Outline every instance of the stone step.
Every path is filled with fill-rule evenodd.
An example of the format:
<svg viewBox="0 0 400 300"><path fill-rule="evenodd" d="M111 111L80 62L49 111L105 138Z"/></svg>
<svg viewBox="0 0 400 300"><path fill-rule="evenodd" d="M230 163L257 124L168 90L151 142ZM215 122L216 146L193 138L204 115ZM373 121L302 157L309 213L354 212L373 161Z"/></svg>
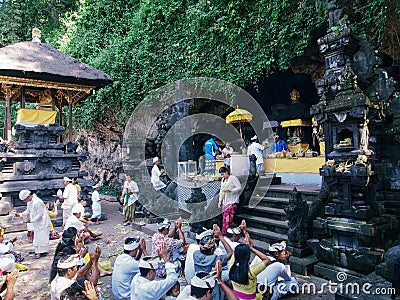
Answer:
<svg viewBox="0 0 400 300"><path fill-rule="evenodd" d="M284 221L276 220L263 217L259 217L247 214L241 214L237 216L240 219L245 219L247 223L247 224L252 223L258 223L266 227L280 227L286 229L288 228L288 224Z"/></svg>
<svg viewBox="0 0 400 300"><path fill-rule="evenodd" d="M248 206L244 206L244 213L250 213L255 216L263 217L282 221L286 220L286 215L283 209L278 208L274 208L262 206L261 207L260 205L253 208L251 208Z"/></svg>
<svg viewBox="0 0 400 300"><path fill-rule="evenodd" d="M263 242L272 243L280 242L284 240L286 241L288 239L287 235L281 234L267 230L252 227L248 227L247 230L252 238Z"/></svg>
<svg viewBox="0 0 400 300"><path fill-rule="evenodd" d="M256 201L258 202L258 206L268 207L282 209L288 206L289 202L289 199L287 198L273 197L263 196L265 197L259 196L254 196L256 197L252 197L252 201Z"/></svg>

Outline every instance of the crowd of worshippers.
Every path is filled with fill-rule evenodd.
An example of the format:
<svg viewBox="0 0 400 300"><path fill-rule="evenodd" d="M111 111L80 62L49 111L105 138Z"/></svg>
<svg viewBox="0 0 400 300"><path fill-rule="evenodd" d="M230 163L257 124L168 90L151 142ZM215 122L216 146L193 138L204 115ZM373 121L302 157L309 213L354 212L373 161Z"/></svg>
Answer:
<svg viewBox="0 0 400 300"><path fill-rule="evenodd" d="M62 238L55 252L50 279L52 285L51 294L51 299L61 299L60 292L65 286L69 287L75 281L75 277L81 278L86 277L91 279L86 283L82 283L85 289L85 299L97 299L93 284L97 283L98 276L112 275L112 271L103 270L98 263L101 250L98 246L91 251L85 245L90 239L99 237L102 233L88 228L85 224L100 224L101 212L101 199L99 193L100 185L93 186L92 199L92 216L84 219L86 199L81 199L80 194L81 189L76 178L63 177L63 181L65 186L64 191L57 192L57 197L63 202L61 206L63 210L63 229ZM21 217L27 224L29 242L33 243L33 258L38 259L48 254L50 248L48 240L60 238L60 234L55 230L51 220L58 215L57 207L60 203L59 199L54 203L53 208L49 211L49 203L43 201L33 192L29 190L20 190L19 199L26 203L26 210L21 213L16 213L14 217ZM5 291L4 299L14 299L14 285L18 277L18 271L29 269L21 263L24 259L19 252L14 251L14 243L18 238L16 237L5 243L4 236L6 228L0 225L0 295ZM78 271L78 267L82 264L84 259L85 267ZM76 272L69 270L76 268Z"/></svg>
<svg viewBox="0 0 400 300"><path fill-rule="evenodd" d="M278 299L287 294L298 293L298 282L291 275L289 260L291 253L287 251L285 242L270 245L267 256L256 249L246 229L246 222L242 221L241 226L229 227L226 235L222 235L220 228L215 223L212 229L203 229L196 234L196 244L187 244L182 229L182 220L178 219L173 225L168 219L162 219L157 225L158 232L152 236L152 248L150 254L146 248L146 244L143 238L129 238L124 241L124 253L118 256L114 265L112 277L112 292L115 299L147 300L160 299L176 299L180 300L197 299Z"/></svg>

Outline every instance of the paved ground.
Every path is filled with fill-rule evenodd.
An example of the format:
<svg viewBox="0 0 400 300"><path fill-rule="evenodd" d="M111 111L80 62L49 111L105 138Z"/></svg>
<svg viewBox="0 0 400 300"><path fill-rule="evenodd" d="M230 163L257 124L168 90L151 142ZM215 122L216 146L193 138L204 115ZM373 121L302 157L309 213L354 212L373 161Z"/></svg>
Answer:
<svg viewBox="0 0 400 300"><path fill-rule="evenodd" d="M55 247L59 241L51 241L51 250L48 256L36 260L28 253L33 249L32 244L28 243L26 232L5 234L5 241L15 236L19 236L19 241L17 241L15 249L22 252L25 259L24 264L29 266L29 271L21 272L15 288L16 294L15 299L19 299L23 300L28 299L50 299L49 294L49 274ZM147 235L130 227L122 227L123 217L118 210L119 204L115 202L103 202L103 210L108 216L108 220L99 225L91 225L91 227L103 231L103 236L96 241L92 241L89 246L97 244L101 246L102 250L101 260L110 260L113 264L117 255L122 252L122 246L126 237L139 235L145 237L148 245L148 250L151 250L150 245L150 237ZM113 299L111 291L111 276L99 278L101 283L99 286L105 299ZM314 299L333 300L335 296L325 291L321 294L313 295L298 295L285 298L286 299ZM317 287L327 281L313 277L296 276L300 282L311 282L315 283Z"/></svg>

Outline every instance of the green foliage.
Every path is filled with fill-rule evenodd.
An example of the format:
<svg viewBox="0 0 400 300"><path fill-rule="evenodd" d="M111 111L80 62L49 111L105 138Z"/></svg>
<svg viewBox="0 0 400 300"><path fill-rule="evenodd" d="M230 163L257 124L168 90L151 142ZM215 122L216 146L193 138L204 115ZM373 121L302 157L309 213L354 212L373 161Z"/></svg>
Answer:
<svg viewBox="0 0 400 300"><path fill-rule="evenodd" d="M292 1L265 0L259 1L234 0L204 1L165 0L141 1L121 1L117 6L106 0L95 1L82 1L77 12L64 20L69 26L60 42L62 49L75 58L82 60L110 74L114 78L115 82L84 103L76 105L74 114L81 126L89 126L96 120L101 120L102 113L111 108L116 110L120 121L124 123L130 115L136 104L142 100L149 91L176 80L181 75L185 77L212 77L225 80L241 86L255 83L261 75L280 69L287 69L293 57L301 55L309 44L312 30L322 24L326 19L326 9L322 6L316 6L312 0Z"/></svg>
<svg viewBox="0 0 400 300"><path fill-rule="evenodd" d="M114 82L86 100L74 106L75 124L79 127L90 127L97 121L102 121L102 116L109 110L115 110L119 121L124 124L137 104L152 90L176 80L180 77L211 77L225 80L240 86L255 85L261 76L289 68L293 58L301 56L310 44L314 32L327 24L326 0L123 0L119 1L97 0L11 0L0 3L0 19L4 25L0 29L0 45L30 39L30 29L35 26L42 28L42 40L55 45L70 55L91 65L109 74L114 78ZM350 22L355 33L361 33L379 42L383 32L388 31L388 15L399 17L399 0L337 0L338 6L350 12Z"/></svg>
<svg viewBox="0 0 400 300"><path fill-rule="evenodd" d="M76 9L76 0L65 0L61 1L57 0L9 0L0 2L0 20L2 25L0 28L0 46L4 46L10 44L23 41L31 40L31 30L36 27L42 30L42 42L51 43L59 39L57 32L60 28L61 23L59 18L64 16L68 12Z"/></svg>
<svg viewBox="0 0 400 300"><path fill-rule="evenodd" d="M101 194L109 195L111 196L115 196L117 197L121 195L121 188L116 188L112 186L103 185L105 186L101 186L100 191Z"/></svg>

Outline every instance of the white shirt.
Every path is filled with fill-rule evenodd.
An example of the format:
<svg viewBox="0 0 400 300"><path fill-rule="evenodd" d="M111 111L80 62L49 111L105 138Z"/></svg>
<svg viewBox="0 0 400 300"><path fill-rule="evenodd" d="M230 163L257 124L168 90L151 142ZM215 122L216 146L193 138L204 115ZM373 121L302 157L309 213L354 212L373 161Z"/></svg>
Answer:
<svg viewBox="0 0 400 300"><path fill-rule="evenodd" d="M280 262L275 262L270 264L263 271L257 275L257 282L260 283L270 286L274 284L275 284L278 279L278 277L282 277L285 281L291 280L291 272L290 265L286 265ZM262 261L261 260L260 258L256 256L250 265L254 265ZM268 258L272 261L270 262L276 261L276 259L272 257L268 256Z"/></svg>
<svg viewBox="0 0 400 300"><path fill-rule="evenodd" d="M71 183L70 183L66 186L65 187L63 195L64 201L61 207L63 209L72 209L73 205L76 205L74 204L78 203L78 192L76 187Z"/></svg>
<svg viewBox="0 0 400 300"><path fill-rule="evenodd" d="M247 153L249 157L253 154L255 155L257 159L256 162L257 166L259 164L263 164L263 154L264 146L263 146L256 142L253 142L248 146Z"/></svg>
<svg viewBox="0 0 400 300"><path fill-rule="evenodd" d="M129 300L131 292L131 283L133 278L139 271L139 262L133 257L128 254L124 253L119 255L115 261L113 269L112 280L112 292L115 300Z"/></svg>
<svg viewBox="0 0 400 300"><path fill-rule="evenodd" d="M227 180L223 178L221 182L221 187L219 196L219 200L221 200L223 205L228 205L236 203L239 203L239 198L241 189L241 185L237 177L231 174ZM222 190L224 186L228 186L230 190L230 192L223 192Z"/></svg>
<svg viewBox="0 0 400 300"><path fill-rule="evenodd" d="M161 280L153 280L151 281L143 277L139 273L135 275L131 283L131 300L154 300L159 299L166 294L169 290L176 283L178 279L178 275L175 271L175 265L169 262L164 265L165 266L167 274L166 278Z"/></svg>
<svg viewBox="0 0 400 300"><path fill-rule="evenodd" d="M176 299L177 300L186 300L190 299L190 300L194 299L198 300L197 299L191 296L190 297L191 291L191 287L189 283L187 286L185 286Z"/></svg>
<svg viewBox="0 0 400 300"><path fill-rule="evenodd" d="M151 176L151 182L153 185L154 189L158 191L159 190L167 186L159 179L161 172L159 168L155 163L152 169Z"/></svg>
<svg viewBox="0 0 400 300"><path fill-rule="evenodd" d="M233 251L235 250L236 246L240 244L239 242L235 242L230 240L229 238L225 236L224 238L227 243L229 244ZM223 254L227 254L227 252L222 242L220 242L219 245L219 249L221 249L222 253Z"/></svg>
<svg viewBox="0 0 400 300"><path fill-rule="evenodd" d="M91 197L92 203L92 214L91 218L100 218L101 216L101 201L99 192L96 190L94 191L93 192Z"/></svg>
<svg viewBox="0 0 400 300"><path fill-rule="evenodd" d="M84 206L80 203L78 203L73 206L73 210L77 209L78 212L78 209L81 214L81 215L80 219L83 219L85 211Z"/></svg>
<svg viewBox="0 0 400 300"><path fill-rule="evenodd" d="M192 279L195 273L194 266L194 261L193 256L194 252L200 249L200 246L197 244L189 244L189 246L187 250L185 265L185 270L184 270L187 283L190 284L191 282L191 277Z"/></svg>
<svg viewBox="0 0 400 300"><path fill-rule="evenodd" d="M85 228L85 227L79 219L73 214L67 220L64 229L64 231L70 227L74 227L76 228L78 232Z"/></svg>
<svg viewBox="0 0 400 300"><path fill-rule="evenodd" d="M34 194L32 200L27 203L27 207L26 210L20 215L27 215L29 214L30 221L33 225L34 231L38 231L51 228L50 227L50 218L48 215L47 210L43 201Z"/></svg>
<svg viewBox="0 0 400 300"><path fill-rule="evenodd" d="M51 283L51 289L50 287L51 296L51 300L59 300L61 296L62 293L73 284L76 280L72 279L69 279L65 277L61 277L57 274L56 276Z"/></svg>

